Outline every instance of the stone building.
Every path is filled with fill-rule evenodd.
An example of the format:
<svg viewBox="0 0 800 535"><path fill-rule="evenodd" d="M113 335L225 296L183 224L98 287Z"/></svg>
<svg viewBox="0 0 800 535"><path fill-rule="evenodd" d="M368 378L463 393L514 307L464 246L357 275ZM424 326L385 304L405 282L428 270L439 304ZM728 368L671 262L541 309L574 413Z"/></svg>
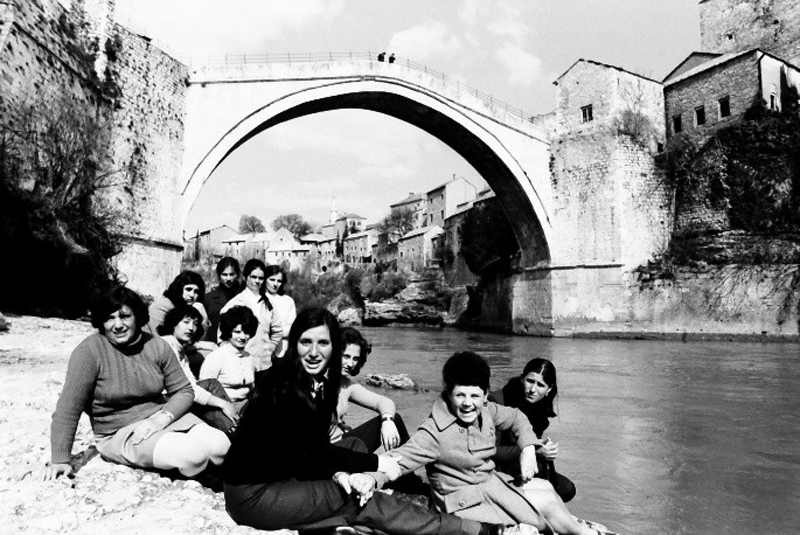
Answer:
<svg viewBox="0 0 800 535"><path fill-rule="evenodd" d="M424 226L436 225L443 227L446 219L456 212L459 205L474 199L477 195L477 188L469 181L463 177L454 175L450 180L428 191L425 196L426 197L424 222Z"/></svg>
<svg viewBox="0 0 800 535"><path fill-rule="evenodd" d="M374 262L373 248L377 245L379 232L375 226L369 226L363 231L349 235L343 242L343 253L344 261L348 263L370 263Z"/></svg>
<svg viewBox="0 0 800 535"><path fill-rule="evenodd" d="M701 47L706 52L727 53L758 48L795 65L800 64L800 3L796 0L700 0Z"/></svg>
<svg viewBox="0 0 800 535"><path fill-rule="evenodd" d="M426 268L431 267L434 260L434 240L445 233L441 227L435 225L419 229L413 230L404 235L398 242L397 257L397 264L399 269L404 269L419 272Z"/></svg>
<svg viewBox="0 0 800 535"><path fill-rule="evenodd" d="M227 225L222 225L212 229L208 229L201 232L184 240L183 261L194 261L202 259L208 259L213 262L217 262L225 255L226 245L223 240L230 238L238 234L235 230Z"/></svg>
<svg viewBox="0 0 800 535"><path fill-rule="evenodd" d="M593 273L599 274L608 269L610 274L621 267L625 269L636 267L651 258L666 246L671 226L670 214L671 202L663 178L654 158L664 143L664 105L662 85L656 81L611 65L580 59L554 82L557 86L556 133L551 140L554 232L560 239L551 244L554 257L570 259L575 265L598 266Z"/></svg>
<svg viewBox="0 0 800 535"><path fill-rule="evenodd" d="M425 220L427 199L426 194L410 192L407 197L400 201L390 205L391 213L409 210L414 213L414 229L418 229L425 226Z"/></svg>
<svg viewBox="0 0 800 535"><path fill-rule="evenodd" d="M724 54L693 53L669 74L664 80L665 114L668 120L668 139L682 133L694 142L701 143L717 130L738 120L755 102L763 102L770 110L779 111L797 106L800 86L800 69L781 59L759 49L752 49Z"/></svg>

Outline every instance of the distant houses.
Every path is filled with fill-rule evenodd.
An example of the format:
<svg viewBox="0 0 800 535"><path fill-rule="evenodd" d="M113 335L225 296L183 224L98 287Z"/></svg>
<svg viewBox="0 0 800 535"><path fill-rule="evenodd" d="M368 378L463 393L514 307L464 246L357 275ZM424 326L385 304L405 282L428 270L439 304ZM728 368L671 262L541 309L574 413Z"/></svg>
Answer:
<svg viewBox="0 0 800 535"><path fill-rule="evenodd" d="M298 239L285 228L275 231L241 234L226 226L208 230L186 240L184 255L186 261L198 260L200 256L215 262L224 255L240 259L258 258L269 264L284 264L291 270L300 269L312 260L315 270L340 264L359 265L381 262L395 262L399 269L414 271L442 267L442 254L446 246L452 249L453 245L446 239L446 235L457 233L452 227L457 225L475 201L492 192L488 189L480 194L472 182L460 176L453 175L449 180L425 192L411 193L403 199L389 206L390 212L412 211L412 228L403 234L382 232L378 224L368 224L367 218L355 213L346 213L340 216L334 207L331 211L329 221L321 227L319 233L312 233ZM450 253L457 258L457 248Z"/></svg>

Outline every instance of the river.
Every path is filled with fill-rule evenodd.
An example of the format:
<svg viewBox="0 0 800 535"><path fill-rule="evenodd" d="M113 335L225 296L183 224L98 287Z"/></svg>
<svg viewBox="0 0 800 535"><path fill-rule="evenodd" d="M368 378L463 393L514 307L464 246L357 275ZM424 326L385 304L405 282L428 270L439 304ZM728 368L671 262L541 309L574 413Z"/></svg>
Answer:
<svg viewBox="0 0 800 535"><path fill-rule="evenodd" d="M374 349L362 373L407 373L428 392L382 391L393 398L411 430L422 422L441 387L441 365L456 350L472 350L486 356L492 368L492 389L502 386L509 377L519 374L528 359L538 355L552 360L557 367L559 392L555 417L546 434L561 445L557 469L574 481L579 493L568 506L573 515L601 522L622 534L800 534L800 351L797 344L779 344L549 339L444 330L404 328L363 328ZM365 416L355 412L354 421Z"/></svg>

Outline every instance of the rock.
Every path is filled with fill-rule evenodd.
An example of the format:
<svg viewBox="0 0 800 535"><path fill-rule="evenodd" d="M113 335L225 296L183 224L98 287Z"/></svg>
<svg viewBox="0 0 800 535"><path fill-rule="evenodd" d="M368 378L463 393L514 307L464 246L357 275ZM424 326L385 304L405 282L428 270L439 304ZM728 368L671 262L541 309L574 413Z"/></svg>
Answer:
<svg viewBox="0 0 800 535"><path fill-rule="evenodd" d="M345 294L340 294L332 300L327 306L327 309L332 313L337 316L342 311L348 308L352 308L354 304L350 297Z"/></svg>
<svg viewBox="0 0 800 535"><path fill-rule="evenodd" d="M365 376L364 380L368 385L385 388L389 388L405 390L414 390L418 388L412 379L406 374L387 375L383 374L372 374Z"/></svg>
<svg viewBox="0 0 800 535"><path fill-rule="evenodd" d="M454 325L458 324L464 314L468 310L469 302L469 294L466 288L462 287L455 290L451 298L451 302L445 323L448 325Z"/></svg>
<svg viewBox="0 0 800 535"><path fill-rule="evenodd" d="M433 307L428 305L409 303L387 302L379 303L367 302L363 319L363 325L368 326L379 326L394 323L441 326L443 323L443 317L442 313Z"/></svg>
<svg viewBox="0 0 800 535"><path fill-rule="evenodd" d="M6 331L10 330L11 323L10 322L1 312L0 315L0 331Z"/></svg>
<svg viewBox="0 0 800 535"><path fill-rule="evenodd" d="M358 326L362 325L362 317L363 313L360 309L352 307L353 308L347 308L339 312L337 318L341 326Z"/></svg>

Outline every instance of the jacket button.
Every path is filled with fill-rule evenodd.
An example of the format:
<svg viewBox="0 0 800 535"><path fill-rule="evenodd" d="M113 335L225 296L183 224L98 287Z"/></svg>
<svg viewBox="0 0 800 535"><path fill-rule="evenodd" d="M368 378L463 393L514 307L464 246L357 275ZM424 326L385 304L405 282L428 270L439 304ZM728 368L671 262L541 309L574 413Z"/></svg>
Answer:
<svg viewBox="0 0 800 535"><path fill-rule="evenodd" d="M460 508L461 507L464 507L466 504L465 500L461 500L459 503Z"/></svg>

